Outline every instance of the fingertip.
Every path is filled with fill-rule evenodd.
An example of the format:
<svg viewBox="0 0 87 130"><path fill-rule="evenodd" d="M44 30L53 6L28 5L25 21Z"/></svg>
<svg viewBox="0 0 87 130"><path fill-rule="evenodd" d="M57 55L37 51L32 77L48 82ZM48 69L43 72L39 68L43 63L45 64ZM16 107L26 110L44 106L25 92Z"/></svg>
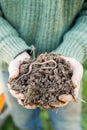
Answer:
<svg viewBox="0 0 87 130"><path fill-rule="evenodd" d="M64 102L69 102L74 100L72 96L73 95L68 94L70 95L64 95L66 94L59 96L59 100L63 101Z"/></svg>
<svg viewBox="0 0 87 130"><path fill-rule="evenodd" d="M13 79L17 77L18 77L19 73L19 71L14 71L8 76L12 79Z"/></svg>
<svg viewBox="0 0 87 130"><path fill-rule="evenodd" d="M36 105L27 105L23 107L26 107L24 108L31 109L35 109L36 107Z"/></svg>
<svg viewBox="0 0 87 130"><path fill-rule="evenodd" d="M64 96L65 98L65 95L61 95L60 97L59 95L59 100L61 101L65 101Z"/></svg>
<svg viewBox="0 0 87 130"><path fill-rule="evenodd" d="M9 83L7 84L9 89L11 89L11 87Z"/></svg>
<svg viewBox="0 0 87 130"><path fill-rule="evenodd" d="M62 103L59 101L54 104L51 105L55 107L57 107L55 108L62 107L68 104L68 102Z"/></svg>
<svg viewBox="0 0 87 130"><path fill-rule="evenodd" d="M78 85L78 81L76 80L72 77L72 81L75 89Z"/></svg>
<svg viewBox="0 0 87 130"><path fill-rule="evenodd" d="M19 99L18 98L18 103L23 106L23 104L21 100Z"/></svg>
<svg viewBox="0 0 87 130"><path fill-rule="evenodd" d="M14 61L11 61L9 66L8 69L9 73L9 77L13 79L17 77L18 77L19 73L19 68L20 62L16 60L12 60Z"/></svg>
<svg viewBox="0 0 87 130"><path fill-rule="evenodd" d="M17 92L11 89L9 89L10 92L13 97L17 98L16 95Z"/></svg>
<svg viewBox="0 0 87 130"><path fill-rule="evenodd" d="M19 93L18 96L18 98L23 100L25 97L22 93Z"/></svg>

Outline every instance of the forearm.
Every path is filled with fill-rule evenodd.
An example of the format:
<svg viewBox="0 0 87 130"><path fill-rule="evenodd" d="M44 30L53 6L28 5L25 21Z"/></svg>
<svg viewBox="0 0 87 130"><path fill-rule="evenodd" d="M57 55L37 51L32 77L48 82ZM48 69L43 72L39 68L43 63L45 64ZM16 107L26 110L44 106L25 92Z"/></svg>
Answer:
<svg viewBox="0 0 87 130"><path fill-rule="evenodd" d="M87 17L82 17L84 18L79 18L75 26L67 33L66 34L64 37L63 41L60 45L56 50L54 50L55 53L59 53L64 55L67 56L73 57L79 61L82 62L83 60L87 55Z"/></svg>
<svg viewBox="0 0 87 130"><path fill-rule="evenodd" d="M1 16L0 17L0 60L5 62L9 64L11 60L13 60L14 57L20 53L27 50L31 50L32 48L33 47L29 47L21 37L20 39L18 32L10 25L8 21Z"/></svg>

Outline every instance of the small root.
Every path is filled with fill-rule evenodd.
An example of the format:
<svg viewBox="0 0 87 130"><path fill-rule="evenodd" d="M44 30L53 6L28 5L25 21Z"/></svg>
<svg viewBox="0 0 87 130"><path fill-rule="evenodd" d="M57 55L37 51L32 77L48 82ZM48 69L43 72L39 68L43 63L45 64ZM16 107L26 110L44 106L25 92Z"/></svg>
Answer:
<svg viewBox="0 0 87 130"><path fill-rule="evenodd" d="M77 99L82 102L85 103L87 103L87 101L83 100L82 98L78 97Z"/></svg>

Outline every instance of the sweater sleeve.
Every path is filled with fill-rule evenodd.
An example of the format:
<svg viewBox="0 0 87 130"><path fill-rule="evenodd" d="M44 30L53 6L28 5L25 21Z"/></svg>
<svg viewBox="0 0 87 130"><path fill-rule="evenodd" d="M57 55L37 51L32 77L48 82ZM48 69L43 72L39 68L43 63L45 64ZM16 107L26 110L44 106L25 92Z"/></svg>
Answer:
<svg viewBox="0 0 87 130"><path fill-rule="evenodd" d="M72 57L76 59L81 63L82 63L84 58L87 58L87 4L87 0L86 1L86 2L85 2L81 11L78 18L77 18L75 23L73 27L65 34L63 38L63 42L61 43L59 47L54 50L53 49L53 53L58 54L56 53L61 54L67 56Z"/></svg>
<svg viewBox="0 0 87 130"><path fill-rule="evenodd" d="M20 38L18 32L10 25L8 21L6 21L2 16L0 12L0 61L5 62L8 64L9 64L12 59L20 53L21 53L26 50L31 50L33 46L31 46L31 47L26 44L24 40Z"/></svg>

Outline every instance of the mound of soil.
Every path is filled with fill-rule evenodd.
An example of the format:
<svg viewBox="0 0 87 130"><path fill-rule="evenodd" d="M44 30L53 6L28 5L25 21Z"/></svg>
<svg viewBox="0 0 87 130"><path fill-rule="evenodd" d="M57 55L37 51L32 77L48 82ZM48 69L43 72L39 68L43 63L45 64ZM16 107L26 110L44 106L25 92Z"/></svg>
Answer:
<svg viewBox="0 0 87 130"><path fill-rule="evenodd" d="M23 93L25 97L25 98L22 102L24 106L29 104L30 105L37 105L37 106L45 108L47 105L52 108L55 107L51 104L54 104L58 102L62 102L59 100L59 96L63 94L71 94L73 97L74 99L74 90L75 86L73 84L71 80L73 73L70 67L70 66L69 62L67 62L63 59L62 59L60 55L53 54L49 53L44 53L46 54L42 54L34 60L29 59L25 59L25 61L23 61L20 65L20 69L19 67L20 72L19 77L18 77L15 79L9 79L9 83L11 87L11 89L15 90L19 93Z"/></svg>

